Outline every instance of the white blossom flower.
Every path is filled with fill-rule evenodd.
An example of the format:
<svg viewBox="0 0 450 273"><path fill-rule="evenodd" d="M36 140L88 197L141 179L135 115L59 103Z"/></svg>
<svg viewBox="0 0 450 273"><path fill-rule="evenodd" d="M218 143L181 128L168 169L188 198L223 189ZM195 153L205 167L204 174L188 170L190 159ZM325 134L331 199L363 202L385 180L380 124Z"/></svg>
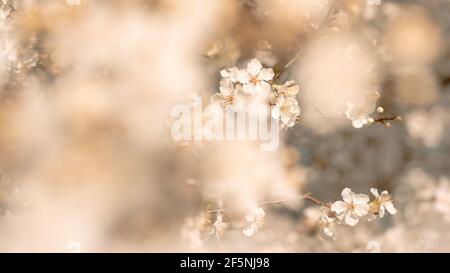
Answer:
<svg viewBox="0 0 450 273"><path fill-rule="evenodd" d="M391 195L389 195L388 191L385 191L381 192L381 195L379 194L377 189L371 187L370 191L374 196L376 198L375 205L378 209L378 213L380 217L380 218L384 217L386 209L391 215L393 215L397 213L397 211L393 204L392 200Z"/></svg>
<svg viewBox="0 0 450 273"><path fill-rule="evenodd" d="M195 248L199 247L203 245L203 242L200 229L199 230L198 220L193 218L187 218L181 230L181 234L184 239L188 241L191 246L191 247Z"/></svg>
<svg viewBox="0 0 450 273"><path fill-rule="evenodd" d="M225 78L220 81L220 88L219 86L220 93L226 96L229 96L234 94L235 92L235 87L231 79Z"/></svg>
<svg viewBox="0 0 450 273"><path fill-rule="evenodd" d="M357 128L361 128L365 125L369 124L369 115L362 109L356 106L349 102L347 102L347 108L345 112L346 117L350 120L352 121L352 123L353 127Z"/></svg>
<svg viewBox="0 0 450 273"><path fill-rule="evenodd" d="M294 126L299 116L301 111L297 101L295 97L289 96L285 96L283 93L277 96L275 101L275 105L272 106L271 114L272 118L281 120L283 124L289 127Z"/></svg>
<svg viewBox="0 0 450 273"><path fill-rule="evenodd" d="M381 246L379 242L375 241L371 241L367 243L366 250L371 253L381 253Z"/></svg>
<svg viewBox="0 0 450 273"><path fill-rule="evenodd" d="M222 78L231 80L232 83L236 83L238 81L237 77L239 73L240 69L237 67L233 67L226 69L222 69L220 72L220 76L221 74Z"/></svg>
<svg viewBox="0 0 450 273"><path fill-rule="evenodd" d="M278 85L274 84L273 86L275 90L276 90L278 94L283 94L286 96L295 96L298 94L299 90L299 86L295 84L295 81L287 81L282 85Z"/></svg>
<svg viewBox="0 0 450 273"><path fill-rule="evenodd" d="M220 88L219 86L220 93L218 93L214 94L211 98L211 102L214 103L219 103L223 105L228 105L237 103L236 96L237 98L237 91L231 79L227 78L220 80Z"/></svg>
<svg viewBox="0 0 450 273"><path fill-rule="evenodd" d="M237 72L236 78L242 85L242 91L247 94L254 95L260 93L270 93L271 87L268 82L274 78L274 71L270 68L263 68L259 60L253 58L248 64L246 70L242 69Z"/></svg>
<svg viewBox="0 0 450 273"><path fill-rule="evenodd" d="M359 218L367 214L369 209L369 204L368 206L369 198L366 194L356 194L349 189L350 188L345 188L342 192L342 197L344 201L336 201L331 205L331 209L335 214L338 219L343 220L346 224L350 226L354 226L359 223Z"/></svg>
<svg viewBox="0 0 450 273"><path fill-rule="evenodd" d="M222 213L218 213L216 217L216 219L212 226L212 228L210 232L210 234L215 234L218 239L220 239L223 235L230 225L230 224L223 221L223 217Z"/></svg>
<svg viewBox="0 0 450 273"><path fill-rule="evenodd" d="M259 207L255 207L255 208L249 211L245 216L246 225L244 229L243 228L243 233L244 235L249 237L253 236L256 231L261 227L263 223L263 219L265 215L265 213L263 209Z"/></svg>
<svg viewBox="0 0 450 273"><path fill-rule="evenodd" d="M326 210L322 209L321 212L320 218L318 219L316 223L318 227L320 230L320 235L326 239L329 240L335 240L334 228L336 220L336 218L330 216L329 213L329 209L327 208Z"/></svg>

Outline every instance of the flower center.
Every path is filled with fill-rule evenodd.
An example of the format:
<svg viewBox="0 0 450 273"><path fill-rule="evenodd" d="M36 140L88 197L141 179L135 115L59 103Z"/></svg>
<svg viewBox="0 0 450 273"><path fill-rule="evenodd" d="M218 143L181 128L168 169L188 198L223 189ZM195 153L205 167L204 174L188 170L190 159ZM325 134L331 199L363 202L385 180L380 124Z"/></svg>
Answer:
<svg viewBox="0 0 450 273"><path fill-rule="evenodd" d="M258 79L257 76L251 76L249 82L255 85L258 83Z"/></svg>
<svg viewBox="0 0 450 273"><path fill-rule="evenodd" d="M290 110L289 112L289 107L284 105L283 104L280 108L280 111L285 114L289 114Z"/></svg>
<svg viewBox="0 0 450 273"><path fill-rule="evenodd" d="M232 103L234 99L234 97L230 95L231 96L226 96L224 99L224 104L225 104L227 105Z"/></svg>
<svg viewBox="0 0 450 273"><path fill-rule="evenodd" d="M347 210L353 211L355 209L355 205L352 203L347 203Z"/></svg>

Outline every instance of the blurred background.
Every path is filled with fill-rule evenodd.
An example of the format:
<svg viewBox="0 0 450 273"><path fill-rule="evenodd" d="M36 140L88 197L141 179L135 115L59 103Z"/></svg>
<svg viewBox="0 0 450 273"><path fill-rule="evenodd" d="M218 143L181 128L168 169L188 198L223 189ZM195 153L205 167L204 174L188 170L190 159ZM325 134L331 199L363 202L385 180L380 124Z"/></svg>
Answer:
<svg viewBox="0 0 450 273"><path fill-rule="evenodd" d="M232 252L450 252L450 246L450 54L450 1L445 0L129 0L0 0L0 252L138 251L159 252L209 251ZM282 132L282 145L275 152L261 152L257 143L237 142L205 142L175 143L170 136L170 111L174 105L187 102L194 96L202 96L205 102L219 87L219 70L236 65L242 67L252 58L258 58L265 66L281 72L280 80L295 80L300 87L298 98L302 110L299 124ZM372 222L362 222L354 228L339 226L335 241L323 240L314 224L321 210L311 203L296 201L267 206L263 227L252 237L245 237L235 223L219 238L204 231L210 217L203 214L209 208L226 207L237 220L247 207L262 202L293 197L308 193L324 201L337 201L344 187L367 194L372 186L392 193L398 214ZM387 115L400 115L402 120L387 127L377 123L357 130L343 114L347 100L356 101L369 112L381 105Z"/></svg>

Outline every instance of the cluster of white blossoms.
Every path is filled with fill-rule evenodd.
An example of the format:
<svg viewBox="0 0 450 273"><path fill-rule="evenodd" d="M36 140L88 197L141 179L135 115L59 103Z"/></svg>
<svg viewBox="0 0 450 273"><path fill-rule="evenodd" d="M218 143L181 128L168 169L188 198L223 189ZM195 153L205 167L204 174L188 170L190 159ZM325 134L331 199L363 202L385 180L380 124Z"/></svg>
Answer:
<svg viewBox="0 0 450 273"><path fill-rule="evenodd" d="M293 81L287 81L283 83L275 83L277 78L273 69L264 67L258 59L252 59L244 69L235 66L220 70L221 79L218 92L212 95L211 103L225 107L238 108L242 107L263 105L270 108L270 118L281 121L282 127L292 127L297 124L301 111L299 104L296 97L299 92L299 86ZM320 215L314 223L324 237L335 239L334 226L339 225L356 226L362 218L367 216L368 220L385 217L386 211L391 214L396 214L396 210L393 204L391 196L387 191L382 191L380 195L374 187L370 191L374 197L372 201L367 194L357 194L347 187L342 192L343 200L330 203L326 203L306 195L298 198L311 201L320 207ZM225 214L225 208L203 212L201 216L193 220L188 221L184 234L196 245L211 236L221 239L227 230L238 227L244 236L253 237L263 226L263 220L266 214L264 210L256 203L254 207L250 208L238 224L227 222L232 220L230 215ZM381 106L375 109L376 101L380 95L376 91L374 96L370 96L366 99L367 105L356 105L347 101L345 114L355 128L361 128L366 125L377 122L387 125L390 120L399 120L398 116L387 117L383 115L376 118L370 116L374 113L383 114L384 110Z"/></svg>
<svg viewBox="0 0 450 273"><path fill-rule="evenodd" d="M369 115L365 110L360 107L355 106L352 102L347 102L346 105L346 109L345 114L348 119L352 121L352 126L355 128L361 128L365 125L370 124L371 119Z"/></svg>
<svg viewBox="0 0 450 273"><path fill-rule="evenodd" d="M210 236L214 236L218 239L221 239L226 231L231 229L235 225L225 220L227 218L223 210L218 210L214 211L206 211L195 217L188 217L182 227L181 233L182 237L188 241L192 247L200 247ZM245 236L252 237L263 225L263 220L266 214L264 210L259 206L256 205L247 210L244 216L244 221L237 225Z"/></svg>
<svg viewBox="0 0 450 273"><path fill-rule="evenodd" d="M325 237L334 239L334 234L333 229L336 224L344 224L352 227L357 225L363 217L368 216L369 221L378 217L380 218L384 217L386 211L393 215L397 213L397 211L394 207L392 197L387 191L383 191L379 194L378 190L374 188L369 189L375 198L371 201L368 195L360 193L358 194L354 193L351 189L345 188L341 193L343 200L334 202L329 206L323 206L321 216L317 222L317 225Z"/></svg>
<svg viewBox="0 0 450 273"><path fill-rule="evenodd" d="M258 104L270 106L271 111L271 117L277 120L281 120L283 126L288 127L294 126L297 122L301 111L298 102L296 98L299 88L293 80L280 85L273 83L275 74L272 68L264 68L258 59L252 59L247 65L246 69L241 69L237 67L233 67L221 70L220 74L222 78L220 82L219 93L213 95L211 99L211 103L219 103L224 106L245 106Z"/></svg>
<svg viewBox="0 0 450 273"><path fill-rule="evenodd" d="M375 118L371 117L371 114L367 112L365 108L360 106L356 106L350 102L346 102L346 109L345 114L348 119L352 121L352 126L357 129L361 128L366 125L372 124L376 122L383 124L387 127L391 127L390 121L394 121L394 120L398 121L402 120L401 116L393 115L395 116L383 116L384 108L380 106L376 108L376 113L382 116Z"/></svg>
<svg viewBox="0 0 450 273"><path fill-rule="evenodd" d="M355 193L349 188L345 188L341 194L343 200L327 203L323 202L312 197L308 194L298 198L308 200L320 206L320 211L315 218L315 227L319 229L320 233L324 238L334 240L335 236L334 229L336 225L346 225L352 227L356 226L364 216L369 222L377 218L383 218L387 212L392 215L396 215L397 211L393 204L393 200L390 194L386 191L379 193L377 189L371 187L370 191L374 197L371 201L368 195L360 193ZM237 226L225 221L224 209L218 210L208 211L198 218L194 230L192 230L192 219L191 222L191 232L187 233L195 240L189 239L196 244L205 240L209 235L214 235L220 240L226 231ZM254 236L257 231L263 227L263 220L266 214L264 210L258 205L247 210L243 221L238 225L245 236L250 237Z"/></svg>
<svg viewBox="0 0 450 273"><path fill-rule="evenodd" d="M5 20L8 18L13 11L17 10L17 6L18 4L16 1L12 0L1 0L0 3L0 19Z"/></svg>
<svg viewBox="0 0 450 273"><path fill-rule="evenodd" d="M290 127L295 125L297 121L301 111L297 101L296 96L299 91L298 85L295 85L294 81L289 81L282 85L273 85L274 89L276 90L275 99L274 98L275 103L272 107L271 116L275 119L280 119L284 125Z"/></svg>

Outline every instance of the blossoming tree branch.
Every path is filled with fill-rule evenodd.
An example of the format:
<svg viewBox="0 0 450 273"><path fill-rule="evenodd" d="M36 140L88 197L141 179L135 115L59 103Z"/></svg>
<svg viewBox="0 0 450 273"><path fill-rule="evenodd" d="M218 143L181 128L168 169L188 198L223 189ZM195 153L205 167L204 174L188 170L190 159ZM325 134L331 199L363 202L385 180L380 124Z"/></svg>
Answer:
<svg viewBox="0 0 450 273"><path fill-rule="evenodd" d="M275 73L272 68L264 68L258 59L252 59L245 69L234 67L221 70L220 91L211 97L211 103L226 107L243 107L253 104L267 104L270 109L270 118L281 121L282 128L294 127L298 122L301 111L296 96L299 91L299 86L293 81L278 83L274 77ZM333 202L324 202L307 193L294 199L296 200L303 199L321 207L321 215L316 222L317 227L326 239L335 239L334 226L339 225L356 226L362 219L373 220L377 218L383 218L386 213L397 214L391 195L386 191L379 192L374 188L370 189L373 197L372 201L368 195L361 193L354 193L350 188L346 188L341 192L342 200ZM227 214L227 208L223 208L206 210L202 216L200 230L207 235L215 235L218 239L228 230L236 226L225 220L230 218ZM253 236L263 225L266 213L262 207L294 200L292 199L261 202L248 210L242 222L237 225L245 236ZM383 107L377 107L376 112L379 116L372 117L364 112L359 112L358 108L349 101L345 115L352 123L353 127L360 128L366 125L380 123L390 126L390 121L401 119L397 116L383 116Z"/></svg>
<svg viewBox="0 0 450 273"><path fill-rule="evenodd" d="M380 193L377 189L371 187L372 200L368 195L361 193L355 193L349 188L344 188L341 194L342 200L331 202L322 201L308 194L289 199L266 201L257 204L247 210L241 221L233 223L226 207L214 209L209 208L204 211L197 224L200 232L204 236L214 235L220 239L226 231L238 227L245 236L251 237L263 226L266 213L263 207L295 200L305 200L320 208L321 213L315 224L324 238L329 239L336 239L334 230L337 225L355 226L363 220L371 221L378 218L382 218L388 213L392 215L396 214L392 196L385 190ZM301 111L297 97L300 89L298 84L292 79L280 83L281 76L291 65L297 61L304 49L300 48L293 58L275 71L269 67L263 67L261 61L255 58L250 60L243 69L236 66L220 70L221 79L218 92L211 96L211 104L218 105L224 108L240 108L255 105L266 105L270 110L269 118L281 123L280 130L293 127L300 122ZM363 101L366 105L360 105L354 101L346 101L343 115L350 121L352 126L357 129L374 124L381 124L389 128L392 122L401 120L400 116L385 113L385 108L375 105L381 94L376 91L367 93L360 98L359 102ZM335 1L321 25L317 26L316 34L320 32L338 8L340 1ZM320 112L320 108L313 105L316 110Z"/></svg>

